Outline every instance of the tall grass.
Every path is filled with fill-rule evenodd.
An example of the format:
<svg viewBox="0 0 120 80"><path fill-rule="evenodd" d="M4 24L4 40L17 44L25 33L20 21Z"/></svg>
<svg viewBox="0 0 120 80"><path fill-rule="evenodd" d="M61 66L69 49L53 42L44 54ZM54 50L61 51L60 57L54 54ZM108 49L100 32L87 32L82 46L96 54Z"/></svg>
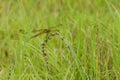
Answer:
<svg viewBox="0 0 120 80"><path fill-rule="evenodd" d="M120 7L119 0L10 0L8 1L6 0L0 2L0 80L119 80L120 78L120 39L120 13L119 9ZM47 68L45 59L42 53L41 45L47 36L43 34L36 38L30 39L33 35L32 30L36 29L40 29L49 28L52 30L51 26L57 25L62 23L62 26L57 26L56 29L58 29L61 35L65 36L65 41L61 41L58 36L53 37L46 45L45 52L46 50L49 70ZM70 46L70 49L65 48L66 44ZM25 32L24 34L19 30L23 30Z"/></svg>

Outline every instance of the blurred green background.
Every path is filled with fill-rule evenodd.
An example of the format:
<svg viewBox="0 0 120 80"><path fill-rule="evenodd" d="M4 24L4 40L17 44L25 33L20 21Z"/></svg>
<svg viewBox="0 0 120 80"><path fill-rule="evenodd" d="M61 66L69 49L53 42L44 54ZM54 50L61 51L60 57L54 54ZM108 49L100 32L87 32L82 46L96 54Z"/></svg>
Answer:
<svg viewBox="0 0 120 80"><path fill-rule="evenodd" d="M119 80L120 78L120 0L0 0L0 80ZM45 62L44 58L41 51L41 43L45 40L45 35L42 35L39 37L31 40L30 37L33 36L32 30L36 29L41 29L48 28L52 30L51 26L59 25L57 24L61 24L63 25L54 27L59 30L61 34L65 37L66 41L64 42L72 48L68 51L64 46L66 45L56 37L48 43L47 50L48 55L47 56L50 71L46 69Z"/></svg>

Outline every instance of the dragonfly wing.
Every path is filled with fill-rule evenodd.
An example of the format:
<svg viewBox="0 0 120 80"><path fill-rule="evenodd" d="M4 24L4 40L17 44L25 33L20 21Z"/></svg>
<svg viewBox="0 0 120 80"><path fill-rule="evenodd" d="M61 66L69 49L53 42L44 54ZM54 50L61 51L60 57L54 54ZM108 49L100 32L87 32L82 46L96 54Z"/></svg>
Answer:
<svg viewBox="0 0 120 80"><path fill-rule="evenodd" d="M44 32L40 32L36 34L31 37L34 38L42 34L44 34Z"/></svg>
<svg viewBox="0 0 120 80"><path fill-rule="evenodd" d="M40 30L40 32L31 37L34 38L40 35L45 33L49 33L51 31L47 29L42 29L44 30Z"/></svg>

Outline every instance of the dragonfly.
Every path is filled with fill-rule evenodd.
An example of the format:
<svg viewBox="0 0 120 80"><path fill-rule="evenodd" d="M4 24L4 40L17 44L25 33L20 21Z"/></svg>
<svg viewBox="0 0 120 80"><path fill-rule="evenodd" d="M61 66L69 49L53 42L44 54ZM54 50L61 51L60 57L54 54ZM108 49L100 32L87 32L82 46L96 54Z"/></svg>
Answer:
<svg viewBox="0 0 120 80"><path fill-rule="evenodd" d="M41 29L33 29L31 32L32 34L33 32L33 36L30 37L30 39L35 38L43 34L46 34L46 38L49 34L56 32L60 32L59 31L57 27L61 26L63 24L58 24L47 28ZM25 34L29 33L29 32L25 32L25 30L21 29L20 28L18 32L22 33L20 34Z"/></svg>

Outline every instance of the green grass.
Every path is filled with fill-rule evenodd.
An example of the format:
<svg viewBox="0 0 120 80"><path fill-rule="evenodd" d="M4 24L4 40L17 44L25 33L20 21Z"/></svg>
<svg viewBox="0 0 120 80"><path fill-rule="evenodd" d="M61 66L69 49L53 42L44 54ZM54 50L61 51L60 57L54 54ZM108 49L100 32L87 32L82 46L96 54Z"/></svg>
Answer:
<svg viewBox="0 0 120 80"><path fill-rule="evenodd" d="M120 5L119 0L1 0L0 3L0 80L119 80L120 78ZM49 70L47 69L45 60L42 52L41 45L47 36L41 34L39 37L32 39L29 38L33 35L32 30L36 29L40 29L49 28L52 30L51 26L59 25L57 24L63 24L56 27L65 38L65 41L61 41L58 36L53 37L52 40L48 41L45 51L47 52L47 57ZM70 46L70 50L65 48L66 44ZM23 34L20 31L22 29L27 33Z"/></svg>

